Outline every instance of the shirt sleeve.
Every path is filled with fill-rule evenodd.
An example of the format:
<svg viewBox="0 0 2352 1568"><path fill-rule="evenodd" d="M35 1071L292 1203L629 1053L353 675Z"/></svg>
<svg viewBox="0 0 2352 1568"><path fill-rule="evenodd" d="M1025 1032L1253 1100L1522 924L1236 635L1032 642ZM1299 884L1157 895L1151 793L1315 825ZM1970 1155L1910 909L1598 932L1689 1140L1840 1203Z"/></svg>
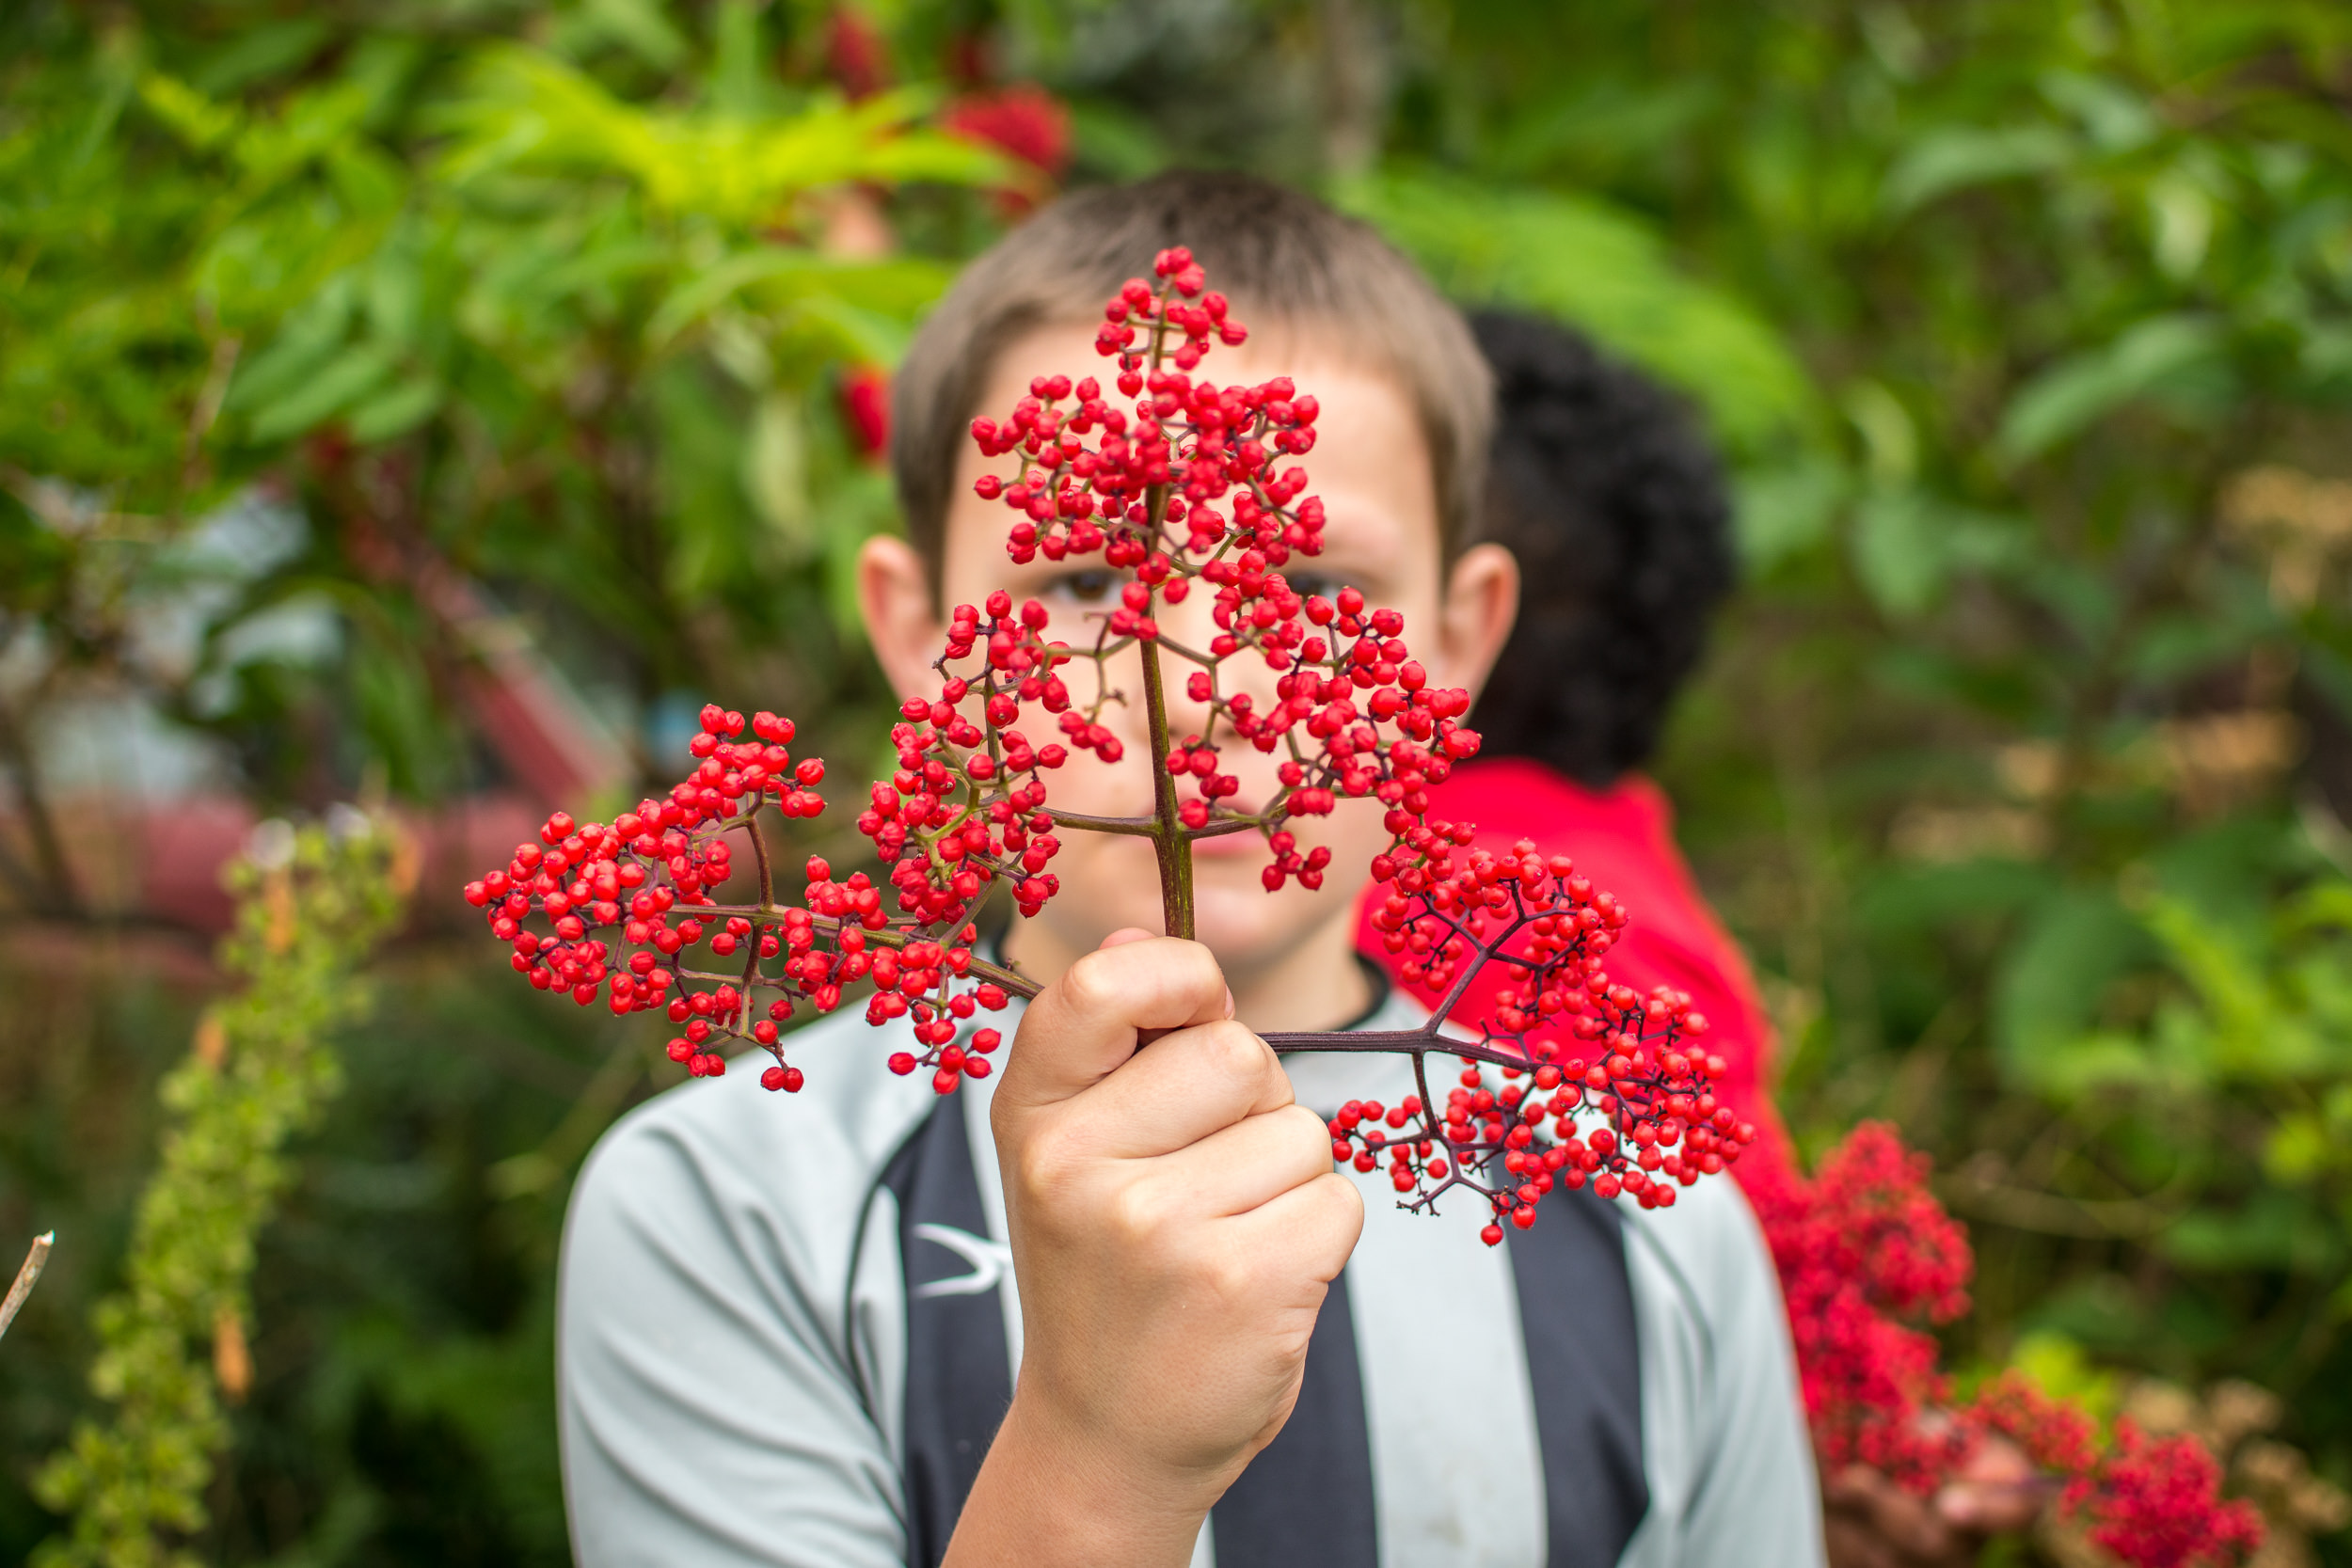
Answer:
<svg viewBox="0 0 2352 1568"><path fill-rule="evenodd" d="M1679 1535L1683 1568L1816 1568L1824 1561L1820 1496L1801 1401L1794 1353L1778 1282L1760 1229L1744 1199L1725 1181L1706 1225L1686 1238L1685 1265L1705 1280L1699 1307L1708 1321L1709 1366L1700 1382L1702 1415L1694 1432L1692 1480Z"/></svg>
<svg viewBox="0 0 2352 1568"><path fill-rule="evenodd" d="M564 1487L577 1560L586 1568L883 1568L902 1562L904 1535L897 1464L851 1360L850 1290L805 1266L799 1237L781 1232L754 1181L773 1161L734 1158L686 1128L641 1116L610 1134L583 1172L569 1209L561 1268L558 1359Z"/></svg>

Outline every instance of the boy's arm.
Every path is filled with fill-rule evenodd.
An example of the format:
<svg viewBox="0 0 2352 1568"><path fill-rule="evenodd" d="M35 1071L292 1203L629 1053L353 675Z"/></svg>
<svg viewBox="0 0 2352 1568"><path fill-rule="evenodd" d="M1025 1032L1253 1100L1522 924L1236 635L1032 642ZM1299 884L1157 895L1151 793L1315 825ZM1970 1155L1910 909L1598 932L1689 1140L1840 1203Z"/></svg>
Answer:
<svg viewBox="0 0 2352 1568"><path fill-rule="evenodd" d="M1074 965L1027 1008L993 1107L1024 1320L1025 1350L1013 1403L986 1460L949 1548L948 1568L1184 1564L1210 1506L1283 1424L1295 1402L1316 1314L1362 1227L1361 1198L1332 1168L1329 1133L1319 1117L1295 1105L1279 1061L1263 1041L1231 1019L1232 998L1206 947L1123 931Z"/></svg>
<svg viewBox="0 0 2352 1568"><path fill-rule="evenodd" d="M894 1568L904 1560L898 1468L833 1342L844 1326L818 1319L840 1304L817 1300L785 1263L786 1239L760 1233L757 1179L766 1166L682 1129L642 1118L611 1136L584 1169L569 1209L561 1270L558 1359L564 1490L577 1561L586 1568Z"/></svg>
<svg viewBox="0 0 2352 1568"><path fill-rule="evenodd" d="M1693 1436L1705 1445L1681 1526L1678 1563L1690 1568L1817 1568L1824 1561L1820 1504L1783 1297L1760 1228L1744 1200L1726 1182L1711 1201L1651 1216L1645 1240L1667 1239L1708 1328L1707 1368Z"/></svg>

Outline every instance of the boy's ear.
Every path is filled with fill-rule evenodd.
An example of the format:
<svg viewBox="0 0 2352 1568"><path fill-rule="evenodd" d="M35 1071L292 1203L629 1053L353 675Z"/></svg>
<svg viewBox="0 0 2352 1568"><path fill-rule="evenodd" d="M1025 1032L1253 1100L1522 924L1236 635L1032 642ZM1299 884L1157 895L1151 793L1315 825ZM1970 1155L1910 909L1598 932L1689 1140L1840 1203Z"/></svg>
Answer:
<svg viewBox="0 0 2352 1568"><path fill-rule="evenodd" d="M931 665L943 647L944 627L935 611L927 564L904 539L888 534L870 537L861 548L856 567L856 590L862 619L880 664L898 697L931 696L937 682Z"/></svg>
<svg viewBox="0 0 2352 1568"><path fill-rule="evenodd" d="M1431 672L1440 684L1467 689L1474 699L1482 689L1513 627L1518 609L1520 578L1517 560L1501 545L1484 542L1464 551L1449 573L1440 603L1439 655L1443 669Z"/></svg>

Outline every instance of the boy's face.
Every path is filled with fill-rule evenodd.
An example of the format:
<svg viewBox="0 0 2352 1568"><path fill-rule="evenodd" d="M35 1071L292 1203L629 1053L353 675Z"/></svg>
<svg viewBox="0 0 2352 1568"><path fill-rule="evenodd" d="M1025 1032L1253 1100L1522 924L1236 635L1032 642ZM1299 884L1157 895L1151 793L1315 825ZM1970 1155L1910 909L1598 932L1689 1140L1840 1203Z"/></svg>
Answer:
<svg viewBox="0 0 2352 1568"><path fill-rule="evenodd" d="M1390 375L1327 350L1314 336L1269 326L1244 345L1213 351L1195 378L1247 385L1287 373L1321 402L1317 447L1300 462L1328 511L1321 555L1293 558L1283 575L1301 594L1352 586L1406 617L1405 640L1435 685L1477 688L1507 630L1516 603L1516 572L1504 551L1481 546L1441 578L1436 494L1430 455L1410 402ZM1389 844L1376 803L1344 800L1331 816L1291 823L1303 849L1327 845L1333 861L1321 892L1292 885L1269 895L1259 878L1269 857L1262 834L1237 833L1194 845L1197 929L1241 989L1254 969L1288 968L1304 944L1318 942L1343 955L1370 858ZM941 575L943 605L978 604L994 589L1043 603L1053 618L1046 638L1090 648L1124 578L1099 560L1011 563L1005 547L1014 513L972 492L982 473L1014 474L1014 458L987 459L964 445L946 524ZM1053 865L1062 889L1017 942L1025 961L1085 953L1120 927L1164 927L1152 846L1143 838L1066 830ZM1108 687L1127 699L1106 705L1101 719L1124 743L1118 764L1080 752L1046 779L1052 806L1099 816L1147 816L1152 800L1139 655L1133 648L1102 666ZM870 545L861 587L869 633L900 695L935 696L942 624L908 571L921 568L899 540ZM1009 348L990 379L979 411L1001 419L1041 373L1115 375L1115 363L1095 354L1090 325L1042 327ZM1224 804L1250 812L1271 798L1282 752L1263 752L1221 732L1220 769L1240 778L1241 795ZM1181 605L1160 607L1156 617L1167 639L1200 650L1214 639L1213 593L1204 584ZM1172 741L1201 732L1207 711L1183 696L1190 662L1160 653ZM1246 690L1269 706L1275 675L1247 651L1224 662L1223 690ZM1094 695L1097 666L1083 658L1061 671L1078 705ZM1033 743L1059 737L1041 711L1023 718Z"/></svg>

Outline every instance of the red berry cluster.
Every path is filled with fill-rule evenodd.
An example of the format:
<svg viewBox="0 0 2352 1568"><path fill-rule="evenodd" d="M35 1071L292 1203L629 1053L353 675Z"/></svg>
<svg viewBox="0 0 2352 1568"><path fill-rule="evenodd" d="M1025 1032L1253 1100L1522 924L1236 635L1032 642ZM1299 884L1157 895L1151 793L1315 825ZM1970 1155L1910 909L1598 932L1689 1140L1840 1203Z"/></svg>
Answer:
<svg viewBox="0 0 2352 1568"><path fill-rule="evenodd" d="M1822 1160L1810 1180L1761 1168L1743 1183L1773 1251L1796 1340L1804 1400L1820 1460L1830 1470L1859 1463L1882 1470L1919 1496L1931 1495L1994 1433L2016 1442L2042 1471L2066 1481L2059 1506L2090 1520L2092 1540L2133 1568L2183 1568L2236 1563L2260 1542L2260 1517L2249 1505L2219 1498L2220 1470L2203 1446L2188 1436L2153 1444L2124 1419L2103 1449L2094 1421L2079 1408L2047 1396L2021 1374L2010 1371L1989 1381L1967 1404L1953 1410L1934 1339L1917 1324L1946 1323L1965 1312L1973 1260L1965 1233L1925 1187L1927 1163L1884 1124L1865 1122Z"/></svg>
<svg viewBox="0 0 2352 1568"><path fill-rule="evenodd" d="M2217 1502L2221 1468L2204 1444L2185 1433L2160 1440L2146 1435L2127 1418L2117 1421L2114 1447L2093 1471L2070 1484L2063 1506L2087 1516L2093 1543L2136 1568L2182 1568L2239 1561L2259 1548L2264 1533L2260 1513L2249 1501Z"/></svg>
<svg viewBox="0 0 2352 1568"><path fill-rule="evenodd" d="M1269 842L1265 886L1320 886L1328 854L1299 849L1284 820L1330 813L1341 798L1379 798L1401 844L1428 808L1426 790L1476 748L1476 736L1455 722L1470 705L1466 691L1433 688L1403 639L1403 617L1345 588L1330 598L1295 593L1280 569L1320 551L1325 512L1301 467L1275 470L1278 457L1311 451L1320 406L1285 376L1249 387L1222 387L1192 376L1215 342L1239 344L1248 333L1186 249L1176 246L1154 259L1155 279L1131 278L1106 307L1096 348L1118 361L1118 406L1093 378L1037 377L1006 420L976 419L971 435L984 456L1018 455L1014 476L983 475L975 491L1017 512L1007 545L1015 562L1093 557L1130 575L1087 656L1098 664L1137 641L1195 666L1184 682L1187 698L1210 709L1206 734L1230 731L1261 752L1284 752L1279 797L1255 813L1231 809L1241 783L1219 767L1219 747L1198 732L1172 740L1159 766L1194 791L1176 810L1184 832L1261 831ZM1216 634L1205 649L1185 648L1162 636L1156 608L1185 601L1198 582L1213 590ZM1061 709L1061 727L1071 743L1117 759L1120 744L1098 721L1108 684L1098 680L1091 710ZM1221 666L1247 650L1277 674L1273 703L1262 711L1248 692L1223 690Z"/></svg>
<svg viewBox="0 0 2352 1568"><path fill-rule="evenodd" d="M1457 1185L1471 1188L1492 1204L1497 1221L1482 1232L1490 1246L1502 1241L1502 1221L1527 1229L1544 1195L1591 1184L1604 1199L1629 1194L1645 1209L1673 1206L1677 1187L1723 1171L1756 1135L1755 1127L1717 1101L1708 1084L1724 1065L1690 1043L1708 1027L1685 995L1661 987L1645 997L1608 980L1602 958L1630 917L1611 894L1595 890L1565 855L1543 856L1526 840L1501 858L1474 849L1457 868L1453 856L1469 833L1416 820L1402 833L1406 852L1379 856L1372 874L1391 890L1371 917L1390 951L1411 955L1402 967L1406 981L1443 992L1433 1011L1443 1017L1482 966L1500 962L1508 980L1440 1113L1423 1091L1394 1107L1347 1106L1331 1124L1335 1156L1369 1172L1385 1157L1394 1187L1419 1209Z"/></svg>
<svg viewBox="0 0 2352 1568"><path fill-rule="evenodd" d="M1926 1160L1907 1150L1890 1127L1865 1122L1821 1164L1808 1183L1753 1179L1743 1183L1771 1240L1797 1338L1804 1397L1823 1463L1833 1469L1862 1463L1925 1492L1962 1456L1965 1439L1957 1430L1929 1431L1915 1418L1918 1412L1947 1398L1934 1339L1913 1323L1949 1322L1966 1311L1973 1258L1964 1233L1924 1186Z"/></svg>
<svg viewBox="0 0 2352 1568"><path fill-rule="evenodd" d="M1352 1105L1332 1125L1335 1155L1366 1169L1386 1159L1411 1209L1465 1185L1523 1228L1545 1192L1584 1184L1660 1208L1697 1177L1721 1171L1755 1134L1708 1087L1721 1065L1689 1046L1707 1027L1683 997L1611 986L1599 964L1627 914L1559 857L1456 855L1470 830L1428 820L1431 789L1477 749L1465 691L1434 687L1404 639L1404 618L1345 588L1327 597L1293 590L1283 568L1320 550L1324 514L1302 469L1277 461L1312 450L1320 407L1287 378L1227 388L1192 376L1213 346L1248 336L1187 251L1172 248L1109 303L1096 346L1119 363L1112 400L1092 378L1040 377L1004 422L976 420L972 435L985 455L1018 455L1013 478L983 477L977 492L1014 510L1007 548L1016 562L1099 557L1125 580L1088 647L1045 641L1048 612L1001 592L950 612L936 697L908 700L892 733L898 768L870 788L856 825L889 868L882 883L810 860L802 900L779 905L760 816L817 816L824 764L790 756L791 721L706 707L691 776L608 826L550 817L542 839L465 891L533 983L626 1012L662 1006L682 1029L670 1053L700 1076L723 1072L726 1041L748 1040L773 1054L765 1085L796 1091L803 1075L783 1059L782 1033L801 1003L830 1013L851 986L869 984L868 1022L907 1021L916 1047L888 1061L944 1093L988 1073L1002 1035L978 1021L1037 987L974 953L973 906L998 882L1032 916L1058 891L1050 864L1067 830L1122 832L1154 839L1176 932L1187 879L1171 873L1196 839L1245 832L1266 841L1265 888L1322 885L1329 851L1301 848L1288 824L1359 799L1379 803L1391 842L1370 869L1389 890L1379 925L1417 981L1454 990L1422 1029L1395 1033L1269 1036L1277 1049L1405 1052L1422 1088L1397 1107ZM1124 748L1101 716L1113 700L1108 660L1132 649L1141 664L1153 746L1154 814L1133 818L1077 817L1049 805L1047 778L1079 751L1117 763ZM1513 983L1477 1040L1440 1036L1438 1021L1487 961L1505 963ZM1281 755L1272 798L1246 808L1215 739ZM1216 634L1200 650L1163 636L1157 611L1208 592ZM1161 658L1187 662L1186 696L1210 711L1201 734L1168 733ZM1227 687L1225 663L1247 654L1273 674L1270 702ZM1462 1054L1464 1077L1441 1108L1426 1089L1425 1056ZM739 839L755 863L751 901L721 905L715 892L741 872ZM1080 659L1095 668L1090 700L1074 698L1062 671ZM724 969L691 967L702 943ZM1059 738L1031 737L1042 716Z"/></svg>
<svg viewBox="0 0 2352 1568"><path fill-rule="evenodd" d="M836 882L823 859L808 860L806 891L797 908L775 904L766 840L755 819L763 807L788 818L820 815L821 761L791 759L792 721L763 712L751 719L709 705L691 747L699 766L662 800L648 799L607 827L554 814L541 831L542 844L518 846L508 866L465 887L467 900L485 911L493 935L513 948L512 964L541 990L563 989L586 1006L604 990L616 1015L663 1006L680 1030L668 1053L699 1077L723 1074L728 1041L751 1041L777 1057L761 1080L768 1088L797 1092L804 1075L783 1060L779 1039L801 1000L821 1014L839 1006L845 986L872 982L866 1014L876 1024L910 1015L923 1052L892 1058L895 1070L934 1068L944 1093L963 1076L985 1076L999 1036L981 1028L957 1046L961 1025L980 1010L1002 1010L1019 981L975 960L961 906L914 901L930 919L896 919L882 908L882 894L862 871ZM757 864L757 902L722 906L712 895L737 872L734 834L740 832ZM680 961L705 943L713 958L739 964L730 972L696 970ZM547 918L551 937L525 927L533 912ZM591 933L618 927L616 944Z"/></svg>
<svg viewBox="0 0 2352 1568"><path fill-rule="evenodd" d="M1035 744L1015 725L1030 705L1057 717L1073 745L1116 762L1122 749L1114 735L1078 711L1056 668L1074 657L1066 648L1039 640L1048 613L1033 600L1014 618L1010 596L999 590L987 600L986 614L961 604L951 614L939 698L905 702L892 735L899 766L889 781L874 784L857 824L892 869L898 910L926 927L957 924L988 884L1005 879L1024 915L1035 915L1059 885L1045 866L1059 848L1042 774L1064 765L1069 751L1060 743ZM947 673L984 647L977 669L967 675Z"/></svg>

